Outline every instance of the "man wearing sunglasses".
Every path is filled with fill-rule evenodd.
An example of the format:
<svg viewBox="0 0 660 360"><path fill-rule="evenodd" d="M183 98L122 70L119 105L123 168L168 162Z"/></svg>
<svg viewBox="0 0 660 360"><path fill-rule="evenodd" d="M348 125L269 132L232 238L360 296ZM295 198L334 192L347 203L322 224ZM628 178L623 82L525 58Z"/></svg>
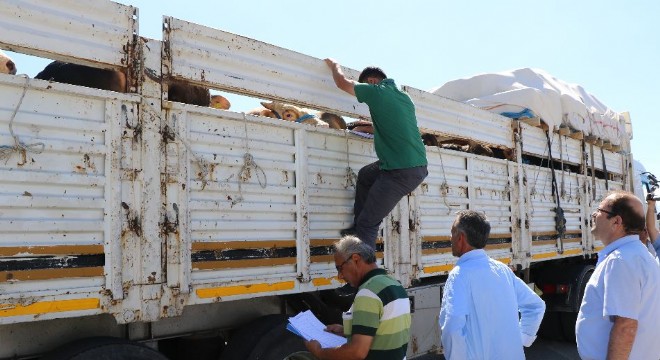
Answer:
<svg viewBox="0 0 660 360"><path fill-rule="evenodd" d="M645 229L645 217L642 202L630 192L619 191L609 194L591 215L593 236L604 244L605 248L598 253L598 261L595 270L586 286L576 325L576 335L579 354L584 359L657 359L660 355L660 342L657 338L657 327L660 322L660 268L655 260L639 239L639 234Z"/></svg>
<svg viewBox="0 0 660 360"><path fill-rule="evenodd" d="M350 310L343 315L344 325L335 324L327 326L326 331L348 337L348 342L340 347L334 348L322 348L316 340L304 342L307 348L317 359L358 359L403 360L406 355L411 323L410 304L406 291L398 281L388 275L384 269L378 268L374 249L354 236L346 236L334 245L334 259L339 278L345 281L358 290Z"/></svg>

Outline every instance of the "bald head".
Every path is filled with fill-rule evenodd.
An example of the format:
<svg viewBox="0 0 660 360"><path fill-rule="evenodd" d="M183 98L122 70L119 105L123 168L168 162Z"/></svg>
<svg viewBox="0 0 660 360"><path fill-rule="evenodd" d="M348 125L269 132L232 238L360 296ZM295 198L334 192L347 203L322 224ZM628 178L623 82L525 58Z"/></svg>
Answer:
<svg viewBox="0 0 660 360"><path fill-rule="evenodd" d="M604 199L603 203L609 206L611 212L621 217L623 229L626 235L639 234L645 230L645 215L643 205L640 199L630 192L624 191L616 191L611 193Z"/></svg>

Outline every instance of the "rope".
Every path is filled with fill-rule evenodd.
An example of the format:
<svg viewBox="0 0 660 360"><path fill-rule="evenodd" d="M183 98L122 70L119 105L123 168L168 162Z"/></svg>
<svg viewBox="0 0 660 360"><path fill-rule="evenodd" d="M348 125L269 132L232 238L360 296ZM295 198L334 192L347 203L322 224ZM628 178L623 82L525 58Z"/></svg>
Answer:
<svg viewBox="0 0 660 360"><path fill-rule="evenodd" d="M563 136L560 135L559 138L560 160L561 172L561 177L560 196L561 198L565 198L566 194L565 183L565 173L563 156L564 150L563 145L565 144L566 146L566 153L568 149L567 144L566 145L562 140Z"/></svg>
<svg viewBox="0 0 660 360"><path fill-rule="evenodd" d="M232 206L237 204L243 201L242 183L248 181L252 176L253 169L255 171L260 187L265 189L267 185L267 178L264 171L254 160L249 148L249 138L247 126L247 118L245 113L243 113L244 127L245 132L244 143L247 152L244 155L244 163L238 173L238 197L231 201ZM234 176L232 175L224 181L228 181Z"/></svg>
<svg viewBox="0 0 660 360"><path fill-rule="evenodd" d="M182 143L188 152L193 158L195 163L197 164L200 169L199 175L201 180L202 184L201 190L204 190L209 181L208 178L211 171L211 164L207 161L201 156L196 154L192 149L189 143L175 131L173 129L172 134Z"/></svg>
<svg viewBox="0 0 660 360"><path fill-rule="evenodd" d="M440 191L443 201L444 204L447 208L447 215L451 215L451 208L447 200L447 195L449 191L449 186L446 177L446 172L444 166L443 160L441 154L441 150L442 149L438 148L438 153L440 160L441 167L443 178L443 182L440 186Z"/></svg>
<svg viewBox="0 0 660 360"><path fill-rule="evenodd" d="M201 156L196 154L192 149L189 143L182 137L173 129L169 130L169 126L165 125L165 131L167 131L167 135L171 137L180 141L184 146L193 159L193 162L199 166L200 170L200 176L202 184L201 190L204 190L209 181L206 177L210 174L211 164L207 161ZM161 114L154 110L152 106L148 105L146 106L142 106L143 110L151 112L152 115L162 121ZM175 123L176 123L176 116L173 114L172 116Z"/></svg>
<svg viewBox="0 0 660 360"><path fill-rule="evenodd" d="M19 166L24 165L27 161L26 156L28 152L38 154L43 153L45 146L44 142L39 142L30 144L26 144L20 141L18 136L13 132L13 122L17 113L21 106L27 91L29 82L29 77L26 75L21 75L25 77L22 94L10 118L8 126L9 127L9 131L14 141L14 146L2 145L0 147L0 160L4 160L5 164L8 162L14 152L20 154L22 157L22 162L18 163Z"/></svg>
<svg viewBox="0 0 660 360"><path fill-rule="evenodd" d="M549 166L550 166L552 177L552 186L553 196L557 206L555 209L555 228L557 232L560 239L563 239L565 234L566 228L566 219L564 215L564 211L560 204L560 196L557 185L556 173L555 173L553 157L552 156L550 134L548 130L545 131L548 145Z"/></svg>
<svg viewBox="0 0 660 360"><path fill-rule="evenodd" d="M345 177L344 188L348 189L349 187L356 188L357 176L353 170L350 165L350 161L349 140L349 133L347 130L344 134L346 141L346 152L347 164Z"/></svg>
<svg viewBox="0 0 660 360"><path fill-rule="evenodd" d="M606 160L604 152L604 150L601 146L600 148L601 156L603 168L604 175L605 181L605 189L608 190L609 190L608 178L609 178L606 164Z"/></svg>

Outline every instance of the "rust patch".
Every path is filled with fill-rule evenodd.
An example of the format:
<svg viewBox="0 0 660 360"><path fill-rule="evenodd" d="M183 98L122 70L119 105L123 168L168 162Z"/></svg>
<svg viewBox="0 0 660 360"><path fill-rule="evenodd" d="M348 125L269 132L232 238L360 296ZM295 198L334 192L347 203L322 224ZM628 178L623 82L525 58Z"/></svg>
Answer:
<svg viewBox="0 0 660 360"><path fill-rule="evenodd" d="M195 262L193 265L193 269L198 270L213 270L217 269L240 268L261 267L283 265L289 265L296 264L296 259L294 256L289 258L261 259L238 260L222 261L209 261Z"/></svg>
<svg viewBox="0 0 660 360"><path fill-rule="evenodd" d="M172 206L175 213L175 218L173 222L169 220L166 214L164 216L163 222L160 223L161 235L165 236L170 233L174 234L178 234L179 220L179 209L177 204L173 202Z"/></svg>
<svg viewBox="0 0 660 360"><path fill-rule="evenodd" d="M31 270L17 271L0 271L0 282L24 281L33 280L43 280L63 278L86 277L102 276L104 274L103 267L89 267L87 268L78 268L56 269Z"/></svg>
<svg viewBox="0 0 660 360"><path fill-rule="evenodd" d="M161 141L165 144L176 141L175 140L175 134L173 130L167 125L166 124L160 132L162 140Z"/></svg>
<svg viewBox="0 0 660 360"><path fill-rule="evenodd" d="M128 113L128 109L126 105L122 103L121 109L122 117L124 121L126 128L133 130L133 139L132 139L134 143L139 143L141 140L142 130L142 126L140 122L136 124L131 124L129 121ZM133 112L132 108L130 112Z"/></svg>
<svg viewBox="0 0 660 360"><path fill-rule="evenodd" d="M398 221L392 221L392 231L398 234L400 234L400 222Z"/></svg>
<svg viewBox="0 0 660 360"><path fill-rule="evenodd" d="M413 354L418 352L418 342L416 337L415 336L411 336L411 344Z"/></svg>
<svg viewBox="0 0 660 360"><path fill-rule="evenodd" d="M296 243L295 240L281 241L258 241L212 242L192 242L192 251L217 250L240 249L251 249L258 248L256 249L273 248L282 248L295 247Z"/></svg>
<svg viewBox="0 0 660 360"><path fill-rule="evenodd" d="M132 216L132 211L126 203L122 201L121 205L123 209L124 209L126 213L127 229L128 231L132 231L136 236L141 237L142 235L141 223L140 218L136 215ZM124 233L121 234L124 235Z"/></svg>
<svg viewBox="0 0 660 360"><path fill-rule="evenodd" d="M12 256L28 254L29 255L84 255L103 254L104 252L103 245L57 245L53 246L30 246L8 247L0 247L0 256Z"/></svg>

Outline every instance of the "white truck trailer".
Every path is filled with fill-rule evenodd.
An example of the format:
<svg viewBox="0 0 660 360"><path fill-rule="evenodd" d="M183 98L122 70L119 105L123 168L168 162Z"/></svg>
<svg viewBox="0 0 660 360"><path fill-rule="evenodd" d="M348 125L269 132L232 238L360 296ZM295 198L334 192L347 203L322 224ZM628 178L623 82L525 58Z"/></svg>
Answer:
<svg viewBox="0 0 660 360"><path fill-rule="evenodd" d="M102 0L88 1L84 9L73 2L50 3L38 0L13 0L2 3L0 49L121 71L130 79L126 94L0 74L0 189L0 358L70 358L73 353L88 358L129 353L138 358L204 358L192 353L210 346L221 359L280 359L301 347L282 327L282 318L309 307L323 319L332 322L347 301L332 290L340 286L329 247L351 222L355 172L375 159L372 141L346 132L167 101L167 82L173 79L238 94L288 102L356 118L369 116L367 108L335 88L324 61L248 38L164 16L162 41L139 37L137 8ZM416 105L420 130L446 138L465 139L514 152L513 161L428 146L429 176L417 190L403 199L384 222L377 252L379 263L408 289L414 311L409 357L440 350L437 321L443 281L456 262L450 251L450 227L457 209L484 210L492 223L492 234L486 249L490 256L511 266L522 278L544 290L549 309L563 312L554 319L570 333L583 289L602 244L589 234L590 211L607 189L633 189L629 130L618 149L605 148L578 133L568 134L511 119L404 85ZM344 68L349 77L358 72Z"/></svg>

